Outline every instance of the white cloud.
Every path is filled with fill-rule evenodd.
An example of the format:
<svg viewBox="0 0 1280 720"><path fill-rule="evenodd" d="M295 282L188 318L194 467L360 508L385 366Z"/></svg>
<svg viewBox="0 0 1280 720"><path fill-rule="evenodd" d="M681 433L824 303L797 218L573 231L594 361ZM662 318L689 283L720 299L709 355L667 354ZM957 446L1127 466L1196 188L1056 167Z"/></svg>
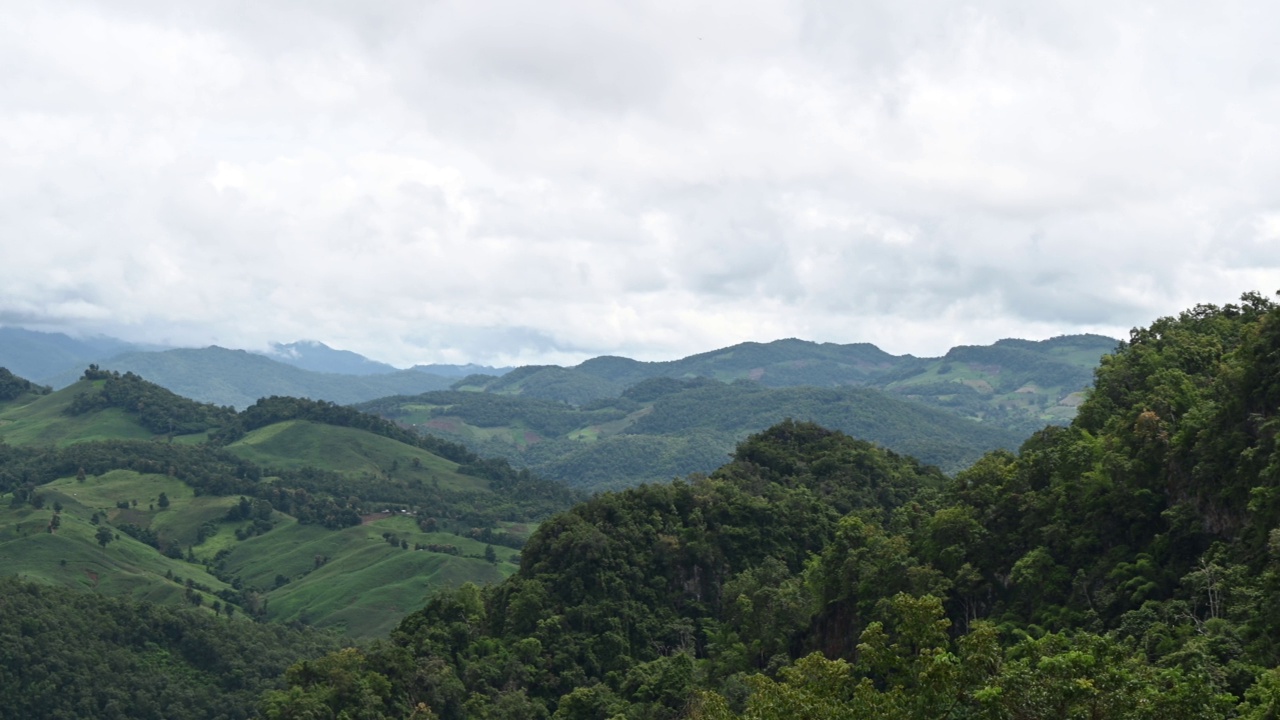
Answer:
<svg viewBox="0 0 1280 720"><path fill-rule="evenodd" d="M306 336L403 365L430 361L563 362L601 353L667 358L740 341L792 336L839 342L872 341L894 352L938 353L955 344L1086 331L1117 333L1201 301L1228 302L1244 291L1280 289L1280 71L1269 32L1280 12L1263 2L1145 6L1109 3L859 3L770 1L683 3L213 3L62 1L5 8L0 40L0 318L149 340L256 347Z"/></svg>

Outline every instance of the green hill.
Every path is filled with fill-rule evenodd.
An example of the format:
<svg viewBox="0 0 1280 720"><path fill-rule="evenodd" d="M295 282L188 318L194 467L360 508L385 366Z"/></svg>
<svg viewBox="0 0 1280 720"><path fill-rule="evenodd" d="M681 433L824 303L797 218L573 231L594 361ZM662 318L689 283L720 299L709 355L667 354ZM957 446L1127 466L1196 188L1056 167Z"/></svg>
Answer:
<svg viewBox="0 0 1280 720"><path fill-rule="evenodd" d="M657 377L640 383L615 400L600 400L582 408L528 397L452 391L383 399L358 406L431 434L462 442L483 454L505 456L544 476L587 488L619 487L712 470L724 462L738 441L788 417L817 422L953 471L966 466L991 449L1016 447L1021 438L1016 434L903 399L875 389L855 387L821 388L812 387L768 388L746 380L729 384L707 379L677 380Z"/></svg>
<svg viewBox="0 0 1280 720"><path fill-rule="evenodd" d="M1116 348L1116 340L1094 335L1074 335L1040 341L1002 340L990 346L955 347L941 359L890 355L869 344L838 345L789 339L765 343L747 343L668 362L642 362L620 357L597 357L570 368L555 366L526 366L499 377L471 376L455 383L453 389L519 396L581 406L620 396L630 388L648 380L707 378L729 383L743 379L774 389L807 386L824 388L864 386L876 388L1026 436L1047 424L1064 424L1071 420L1101 356Z"/></svg>
<svg viewBox="0 0 1280 720"><path fill-rule="evenodd" d="M80 415L72 415L67 412L77 395L102 389L102 381L82 381L46 395L30 396L0 406L0 439L13 444L58 445L104 439L149 439L156 434L141 426L135 417L120 408L105 408L101 411Z"/></svg>
<svg viewBox="0 0 1280 720"><path fill-rule="evenodd" d="M538 519L569 504L576 496L562 486L477 456L460 446L419 437L384 420L328 403L280 397L260 401L242 413L188 400L132 375L91 368L80 382L47 395L25 388L0 407L0 573L150 602L209 607L253 617L337 628L360 638L383 633L440 587L497 581L515 571L514 557Z"/></svg>
<svg viewBox="0 0 1280 720"><path fill-rule="evenodd" d="M376 706L382 718L429 710L442 719L492 717L780 720L787 718L1176 718L1265 720L1280 707L1280 431L1280 306L1248 293L1239 305L1201 306L1141 329L1100 364L1094 388L1070 426L1040 430L1015 452L995 451L951 479L897 454L808 423L784 422L741 443L730 462L707 476L601 494L543 523L525 546L519 571L501 584L442 593L402 622L385 645L347 660L346 668L383 689L359 704L333 699L346 675L292 681L289 692L268 693L267 705L283 715L321 702L330 714Z"/></svg>

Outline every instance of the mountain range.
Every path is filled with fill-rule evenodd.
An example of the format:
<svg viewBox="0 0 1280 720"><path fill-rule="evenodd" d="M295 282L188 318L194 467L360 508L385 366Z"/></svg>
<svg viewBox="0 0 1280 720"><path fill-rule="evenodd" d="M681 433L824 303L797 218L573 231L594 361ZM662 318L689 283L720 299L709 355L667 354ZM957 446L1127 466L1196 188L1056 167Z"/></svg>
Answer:
<svg viewBox="0 0 1280 720"><path fill-rule="evenodd" d="M1101 355L1115 349L1117 340L1095 335L1064 336L1042 341L1005 339L988 346L959 346L938 359L891 355L868 343L836 344L787 339L764 343L748 342L671 361L647 362L612 356L595 357L570 368L552 365L500 368L472 365L419 365L405 371L313 340L271 345L270 353L260 354L217 347L156 350L105 337L85 338L0 327L0 366L29 379L59 388L74 382L88 364L123 372L135 372L182 395L204 402L243 408L263 396L286 395L348 403L447 389L525 396L577 406L620 396L629 388L650 378L709 378L725 382L750 381L768 388L869 386L1025 435L1045 424L1070 421Z"/></svg>

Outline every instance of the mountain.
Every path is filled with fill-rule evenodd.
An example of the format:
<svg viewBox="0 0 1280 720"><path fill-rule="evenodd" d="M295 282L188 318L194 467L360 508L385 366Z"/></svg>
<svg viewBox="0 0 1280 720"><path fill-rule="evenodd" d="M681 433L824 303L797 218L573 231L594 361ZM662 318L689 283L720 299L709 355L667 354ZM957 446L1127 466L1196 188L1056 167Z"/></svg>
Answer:
<svg viewBox="0 0 1280 720"><path fill-rule="evenodd" d="M745 343L672 361L648 362L608 356L590 359L575 367L525 366L498 377L471 376L455 383L453 388L522 396L578 405L618 396L637 383L654 378L686 379L700 377L724 381L749 380L770 388L867 386L878 388L1022 434L1030 433L1046 424L1070 421L1100 357L1116 348L1117 340L1095 335L1073 335L1041 341L1001 340L991 346L961 346L939 359L889 355L869 343L844 345L788 339L765 343Z"/></svg>
<svg viewBox="0 0 1280 720"><path fill-rule="evenodd" d="M544 476L592 490L665 480L695 472L709 472L721 464L741 439L787 418L814 421L950 470L962 469L991 449L1017 447L1022 437L997 426L979 423L868 387L814 387L767 388L749 381L722 382L699 378L687 380L656 378L639 383L617 398L579 407L530 397L455 391L385 398L355 406L430 434L465 444L480 453L505 457Z"/></svg>
<svg viewBox="0 0 1280 720"><path fill-rule="evenodd" d="M304 340L286 344L272 342L267 356L273 359L302 369L320 373L355 375L370 375L394 373L397 369L390 365L372 360L351 351L333 349L321 342Z"/></svg>
<svg viewBox="0 0 1280 720"><path fill-rule="evenodd" d="M181 395L204 402L241 408L251 405L259 398L277 395L329 400L343 405L388 395L446 388L453 382L450 378L409 370L373 375L346 375L312 372L258 354L212 346L207 348L127 353L101 361L98 365L103 369L137 373ZM76 374L68 373L55 378L55 387L73 381Z"/></svg>
<svg viewBox="0 0 1280 720"><path fill-rule="evenodd" d="M40 383L50 383L56 376L69 371L77 373L90 363L102 358L128 352L150 349L143 346L104 336L95 336L75 338L62 333L47 333L12 327L0 327L0 367L4 367L18 375Z"/></svg>
<svg viewBox="0 0 1280 720"><path fill-rule="evenodd" d="M386 421L329 403L278 397L260 401L241 412L184 398L132 374L92 368L75 384L54 392L25 386L0 398L0 537L0 576L17 574L57 585L173 605L193 604L263 619L339 628L356 638L383 634L437 588L469 582L492 583L515 571L514 555L538 520L571 503L578 495L561 486L512 469L505 462L482 459L458 445L417 436ZM24 380L0 372L0 388L20 386Z"/></svg>
<svg viewBox="0 0 1280 720"><path fill-rule="evenodd" d="M515 369L511 367L496 367L472 364L460 365L436 364L414 365L413 370L446 377L463 378L473 375L488 376L501 376Z"/></svg>
<svg viewBox="0 0 1280 720"><path fill-rule="evenodd" d="M446 720L475 717L772 720L791 718L1179 718L1264 720L1280 709L1280 457L1280 306L1249 293L1239 305L1201 306L1140 329L1101 364L1092 391L1069 426L1044 428L1014 452L994 451L951 479L898 454L811 424L785 421L741 443L730 461L707 476L601 494L541 524L523 548L520 569L501 584L442 592L404 620L383 646L334 658L343 672L292 678L288 690L268 693L265 705L280 718L320 706L328 716L368 711L372 717L434 716ZM355 699L338 695L354 678L376 690Z"/></svg>

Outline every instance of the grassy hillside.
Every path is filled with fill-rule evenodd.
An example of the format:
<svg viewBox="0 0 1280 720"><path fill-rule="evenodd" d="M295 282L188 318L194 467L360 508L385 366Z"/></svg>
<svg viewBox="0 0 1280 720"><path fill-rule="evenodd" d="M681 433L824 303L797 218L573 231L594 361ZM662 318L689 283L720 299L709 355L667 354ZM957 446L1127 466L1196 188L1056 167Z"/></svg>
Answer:
<svg viewBox="0 0 1280 720"><path fill-rule="evenodd" d="M0 574L153 602L339 629L359 638L382 634L441 587L497 581L515 571L514 559L535 520L572 502L572 492L437 440L422 439L385 421L330 404L276 397L241 413L188 401L134 376L97 370L73 386L51 393L21 392L0 408ZM200 433L175 436L154 429L195 426Z"/></svg>
<svg viewBox="0 0 1280 720"><path fill-rule="evenodd" d="M105 408L100 412L72 416L67 412L77 395L102 388L103 382L82 380L72 385L46 395L28 395L0 405L0 438L11 444L36 445L64 445L72 443L104 439L149 439L155 434L140 425L136 418L120 408Z"/></svg>
<svg viewBox="0 0 1280 720"><path fill-rule="evenodd" d="M448 533L424 533L410 516L395 515L336 532L294 523L238 544L219 561L225 572L233 573L251 586L268 588L267 619L338 628L355 637L373 637L386 634L406 614L414 610L437 588L461 586L465 582L489 584L512 574L517 566L510 560L517 552L509 548L496 548L497 563L485 560L486 543ZM427 545L457 548L459 555L425 549ZM389 533L398 541L394 546L384 534Z"/></svg>
<svg viewBox="0 0 1280 720"><path fill-rule="evenodd" d="M118 529L125 522L148 528L157 515L188 516L174 524L186 526L192 514L200 515L211 499L197 498L189 487L171 478L128 471L115 471L79 482L74 478L62 478L35 488L44 501L39 509L26 505L14 507L11 496L0 499L0 572L70 587L95 590L112 595L169 604L187 603L185 582L190 579L207 605L218 599L217 592L231 589L229 584L215 577L200 565L169 557ZM112 538L104 548L94 536L102 526L112 530ZM153 506L162 491L170 498L171 506L163 512ZM50 524L56 514L59 526L51 531ZM128 509L116 507L121 501L130 505Z"/></svg>
<svg viewBox="0 0 1280 720"><path fill-rule="evenodd" d="M488 489L488 481L483 478L458 474L459 464L440 457L425 450L354 428L337 427L304 420L291 420L270 425L250 432L225 448L233 454L267 468L288 469L314 467L350 476L384 478L406 483L433 484L446 489L479 491Z"/></svg>

